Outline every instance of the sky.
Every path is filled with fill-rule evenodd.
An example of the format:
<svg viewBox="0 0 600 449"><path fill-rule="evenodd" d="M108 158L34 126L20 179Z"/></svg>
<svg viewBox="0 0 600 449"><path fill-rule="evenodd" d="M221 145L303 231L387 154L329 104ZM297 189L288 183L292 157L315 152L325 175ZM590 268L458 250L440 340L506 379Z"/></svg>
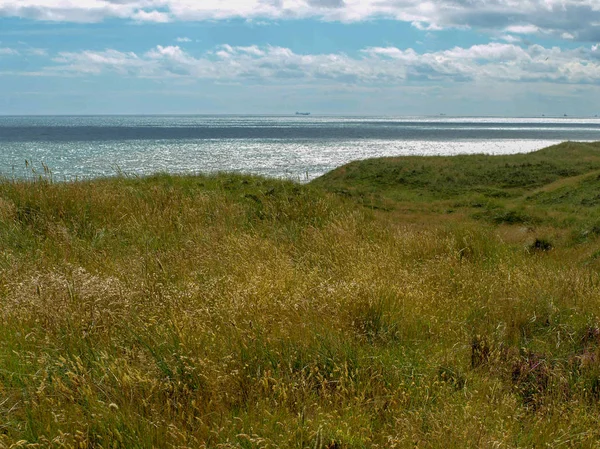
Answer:
<svg viewBox="0 0 600 449"><path fill-rule="evenodd" d="M0 0L0 115L55 114L289 114L298 111L320 114L363 115L404 115L589 116L600 115L600 0Z"/></svg>

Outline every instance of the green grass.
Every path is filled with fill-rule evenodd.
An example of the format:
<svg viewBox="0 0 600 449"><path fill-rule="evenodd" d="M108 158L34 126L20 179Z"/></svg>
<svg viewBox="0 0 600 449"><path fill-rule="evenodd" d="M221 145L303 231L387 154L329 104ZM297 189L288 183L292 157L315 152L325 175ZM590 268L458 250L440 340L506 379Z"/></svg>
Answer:
<svg viewBox="0 0 600 449"><path fill-rule="evenodd" d="M576 222L595 221L599 216L595 204L600 204L597 191L598 177L600 173L600 143L587 144L568 142L528 154L502 156L404 157L358 161L339 168L316 180L312 183L329 191L356 199L365 206L377 209L444 214L460 212L475 218L487 220L497 224L508 223L538 224L543 223L565 228L571 227Z"/></svg>
<svg viewBox="0 0 600 449"><path fill-rule="evenodd" d="M307 185L240 175L123 177L85 182L2 181L0 189L0 447L194 448L595 447L600 436L600 229L597 207L600 145L569 143L527 155L442 158L396 158L351 163Z"/></svg>

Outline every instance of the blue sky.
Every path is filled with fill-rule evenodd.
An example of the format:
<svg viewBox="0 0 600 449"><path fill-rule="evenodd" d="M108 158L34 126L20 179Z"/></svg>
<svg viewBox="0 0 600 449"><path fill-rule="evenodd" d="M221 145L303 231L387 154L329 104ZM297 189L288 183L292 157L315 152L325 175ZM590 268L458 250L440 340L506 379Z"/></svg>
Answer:
<svg viewBox="0 0 600 449"><path fill-rule="evenodd" d="M145 0L0 0L0 114L188 114L235 113L284 114L300 110L323 114L408 115L563 115L600 115L600 1L594 0Z"/></svg>

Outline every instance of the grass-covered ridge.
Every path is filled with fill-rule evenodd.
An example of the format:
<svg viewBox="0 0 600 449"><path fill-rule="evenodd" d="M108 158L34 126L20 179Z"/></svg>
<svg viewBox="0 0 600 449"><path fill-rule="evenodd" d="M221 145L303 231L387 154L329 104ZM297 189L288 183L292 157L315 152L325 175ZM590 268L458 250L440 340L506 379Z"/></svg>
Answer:
<svg viewBox="0 0 600 449"><path fill-rule="evenodd" d="M185 177L162 175L139 179L120 178L72 183L3 181L0 191L0 447L170 447L270 448L473 447L594 447L599 438L600 386L600 226L595 228L600 146L566 144L533 154L501 157L403 158L353 163L308 185L237 175ZM432 168L446 166L443 176Z"/></svg>
<svg viewBox="0 0 600 449"><path fill-rule="evenodd" d="M339 168L316 180L314 184L331 191L358 199L361 203L370 207L394 210L430 213L451 213L460 212L474 218L482 218L498 223L545 223L569 228L576 221L584 225L597 218L597 210L592 207L599 202L597 189L594 183L599 184L600 166L600 143L580 143L568 142L532 153L502 156L477 155L444 157L407 157L375 159L355 162Z"/></svg>
<svg viewBox="0 0 600 449"><path fill-rule="evenodd" d="M333 185L341 185L345 182L351 183L354 190L374 190L390 195L396 194L400 199L402 192L414 191L426 198L450 198L475 192L494 198L500 189L504 191L501 196L510 195L518 195L561 179L584 174L594 170L600 170L600 143L581 143L567 142L531 153L500 156L482 155L389 157L354 162L333 171L320 178L316 183L325 183Z"/></svg>

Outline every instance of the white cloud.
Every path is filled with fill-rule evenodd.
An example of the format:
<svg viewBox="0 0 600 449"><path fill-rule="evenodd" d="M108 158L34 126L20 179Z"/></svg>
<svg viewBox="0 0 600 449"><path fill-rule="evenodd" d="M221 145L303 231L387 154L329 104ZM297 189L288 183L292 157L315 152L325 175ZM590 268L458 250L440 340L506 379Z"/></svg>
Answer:
<svg viewBox="0 0 600 449"><path fill-rule="evenodd" d="M597 25L600 20L600 2L596 0L76 0L0 0L0 16L11 16L50 21L95 22L110 18L117 18L156 22L218 20L241 18L255 22L301 18L313 18L330 21L352 22L382 17L408 22L419 28L432 30L451 27L473 27L497 32L503 30L515 34L549 33L558 37L571 35L575 39L593 41L600 40L600 31Z"/></svg>
<svg viewBox="0 0 600 449"><path fill-rule="evenodd" d="M507 35L503 35L499 37L499 39L509 43L516 43L521 42L522 39L519 37L508 34Z"/></svg>
<svg viewBox="0 0 600 449"><path fill-rule="evenodd" d="M101 52L86 51L78 53L61 52L54 60L59 66L61 70L66 73L93 74L99 74L105 71L113 71L124 75L128 74L136 76L145 76L148 63L131 52L125 53L114 50L108 50Z"/></svg>
<svg viewBox="0 0 600 449"><path fill-rule="evenodd" d="M38 56L42 57L43 56L47 56L48 54L47 50L39 48L33 48L31 47L26 49L26 53L33 56Z"/></svg>
<svg viewBox="0 0 600 449"><path fill-rule="evenodd" d="M563 50L557 47L550 48L534 45L524 48L513 44L492 43L466 48L457 47L446 51L419 53L410 48L382 47L365 48L358 56L352 57L343 53L329 54L298 54L287 48L269 46L265 47L252 46L240 47L223 45L198 57L193 56L178 46L158 46L142 54L112 50L101 51L63 52L54 58L54 65L45 69L45 74L89 76L109 72L132 77L155 78L206 79L220 82L295 83L388 86L392 85L458 83L466 81L479 82L538 82L568 84L600 84L600 48L596 46L571 50Z"/></svg>
<svg viewBox="0 0 600 449"><path fill-rule="evenodd" d="M17 48L19 49L4 49L9 51L7 53L18 55L34 56L43 57L48 56L47 50L40 48L33 47L22 41L19 40ZM0 49L0 53L2 53L2 49Z"/></svg>
<svg viewBox="0 0 600 449"><path fill-rule="evenodd" d="M10 48L4 47L0 47L0 56L3 55L18 55L19 53L18 51Z"/></svg>
<svg viewBox="0 0 600 449"><path fill-rule="evenodd" d="M170 15L167 13L154 10L152 11L139 10L132 14L132 19L139 22L167 23L171 21Z"/></svg>
<svg viewBox="0 0 600 449"><path fill-rule="evenodd" d="M510 26L505 29L506 32L518 34L534 34L539 32L539 28L538 27L534 25L529 24L527 25L518 25Z"/></svg>
<svg viewBox="0 0 600 449"><path fill-rule="evenodd" d="M526 50L518 46L509 44L489 43L491 44L479 45L475 45L469 48L464 48L456 47L453 49L440 52L443 55L451 59L460 60L496 60L502 62L527 59L529 56Z"/></svg>
<svg viewBox="0 0 600 449"><path fill-rule="evenodd" d="M180 37L176 39L176 42L181 43L187 43L192 42L192 39L191 39L187 37Z"/></svg>

